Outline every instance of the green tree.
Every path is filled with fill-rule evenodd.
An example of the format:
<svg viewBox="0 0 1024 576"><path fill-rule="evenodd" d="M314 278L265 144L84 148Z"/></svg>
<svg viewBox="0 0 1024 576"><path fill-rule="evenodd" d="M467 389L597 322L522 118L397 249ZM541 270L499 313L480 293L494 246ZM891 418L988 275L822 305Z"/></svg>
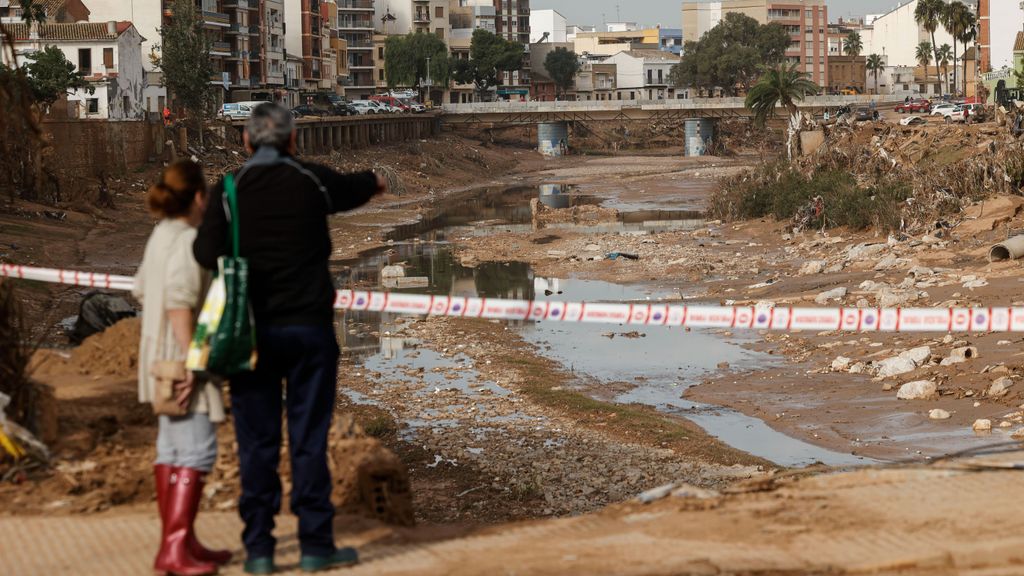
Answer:
<svg viewBox="0 0 1024 576"><path fill-rule="evenodd" d="M504 72L511 72L521 69L525 47L521 43L509 41L489 31L478 28L472 34L469 59L458 59L451 64L452 76L460 84L473 84L481 95L500 83L500 75Z"/></svg>
<svg viewBox="0 0 1024 576"><path fill-rule="evenodd" d="M203 27L203 22L192 0L175 0L171 7L172 15L169 25L159 28L161 38L160 55L153 61L163 74L164 83L169 93L186 111L189 117L197 123L199 138L199 145L203 146L204 121L211 115L214 93L210 81L214 71L211 63L210 52L211 42Z"/></svg>
<svg viewBox="0 0 1024 576"><path fill-rule="evenodd" d="M918 0L918 4L915 9L914 20L926 30L931 35L931 41L928 45L933 54L937 67L938 65L938 47L935 40L935 33L943 18L946 8L945 0ZM924 64L926 79L927 81L927 64ZM936 71L936 78L938 79L939 73L938 68ZM920 55L917 60L920 62Z"/></svg>
<svg viewBox="0 0 1024 576"><path fill-rule="evenodd" d="M882 57L877 54L870 54L866 61L866 68L868 71L873 73L875 94L879 94L879 88L878 75L880 71L884 69L885 65Z"/></svg>
<svg viewBox="0 0 1024 576"><path fill-rule="evenodd" d="M385 54L386 70L386 78L389 88L404 87L412 87L422 92L428 77L433 85L447 86L451 76L450 61L446 44L436 35L423 32L419 32L403 36L390 36L387 41Z"/></svg>
<svg viewBox="0 0 1024 576"><path fill-rule="evenodd" d="M971 33L976 23L976 19L971 9L959 0L955 0L944 7L941 20L944 27L953 37L954 41L952 49L952 59L954 63L954 87L951 92L955 91L958 85L955 61L958 56L957 43L962 41L964 48L964 54L966 55L968 44L973 38ZM966 80L966 61L964 76Z"/></svg>
<svg viewBox="0 0 1024 576"><path fill-rule="evenodd" d="M72 91L79 89L84 89L90 94L94 93L94 88L86 82L82 73L75 71L76 66L66 58L63 52L57 46L46 46L41 50L25 56L29 63L24 65L33 99L47 108L53 104L56 100Z"/></svg>
<svg viewBox="0 0 1024 576"><path fill-rule="evenodd" d="M937 66L942 68L946 81L947 91L952 94L955 89L955 79L952 89L950 86L949 66L954 57L953 48L948 44L943 44L937 52L938 56ZM954 73L956 69L955 62L954 64Z"/></svg>
<svg viewBox="0 0 1024 576"><path fill-rule="evenodd" d="M754 113L755 122L763 125L769 117L774 116L776 107L780 105L786 109L790 118L787 145L787 153L792 159L794 138L799 131L801 120L797 103L810 95L816 95L821 88L808 78L807 74L798 70L796 63L788 65L781 64L770 68L762 68L763 74L756 84L749 90L744 105Z"/></svg>
<svg viewBox="0 0 1024 576"><path fill-rule="evenodd" d="M963 29L962 34L958 37L959 41L963 43L964 51L962 60L964 93L966 94L968 65L966 56L969 49L969 43L977 41L979 33L979 25L977 16L968 9L964 18ZM980 54L980 50L976 47L975 52L976 58Z"/></svg>
<svg viewBox="0 0 1024 576"><path fill-rule="evenodd" d="M575 78L579 72L581 67L579 60L575 53L563 47L557 47L553 51L549 52L545 58L544 66L549 76L554 82L558 90L559 96L564 96L565 92L572 86Z"/></svg>
<svg viewBox="0 0 1024 576"><path fill-rule="evenodd" d="M687 42L680 63L673 67L669 80L677 86L687 86L701 90L719 88L733 96L739 88L746 90L757 80L763 66L773 66L782 62L791 41L786 29L776 23L763 25L745 14L729 12L719 24L707 32L696 42Z"/></svg>
<svg viewBox="0 0 1024 576"><path fill-rule="evenodd" d="M845 38L844 52L847 56L858 57L863 49L863 43L861 35L855 31L850 31Z"/></svg>
<svg viewBox="0 0 1024 576"><path fill-rule="evenodd" d="M926 94L927 81L928 79L927 69L932 60L932 45L926 41L922 41L916 48L915 57L919 65L923 66L925 69L925 82L922 86L921 94Z"/></svg>

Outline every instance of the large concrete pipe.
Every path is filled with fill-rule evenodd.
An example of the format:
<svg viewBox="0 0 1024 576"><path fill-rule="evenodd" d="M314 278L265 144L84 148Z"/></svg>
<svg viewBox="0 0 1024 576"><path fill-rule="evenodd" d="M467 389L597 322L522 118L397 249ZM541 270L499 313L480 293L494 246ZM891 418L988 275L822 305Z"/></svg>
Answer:
<svg viewBox="0 0 1024 576"><path fill-rule="evenodd" d="M990 250L988 259L991 262L1010 260L1015 260L1024 256L1024 235L1017 235L1001 243L994 245Z"/></svg>

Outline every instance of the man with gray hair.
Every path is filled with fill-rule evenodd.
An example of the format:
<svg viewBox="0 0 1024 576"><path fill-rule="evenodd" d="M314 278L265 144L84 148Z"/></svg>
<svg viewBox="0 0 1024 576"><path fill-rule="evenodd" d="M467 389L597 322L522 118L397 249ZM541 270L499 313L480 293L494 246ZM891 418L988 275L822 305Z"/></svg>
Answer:
<svg viewBox="0 0 1024 576"><path fill-rule="evenodd" d="M333 529L332 483L326 457L328 434L335 403L339 350L334 330L334 289L327 265L332 250L327 218L331 214L354 209L387 190L383 180L371 172L343 175L325 167L296 160L296 132L290 111L269 102L255 108L242 138L252 157L235 173L240 231L240 255L250 261L249 294L256 326L258 360L254 371L234 377L230 384L231 402L240 459L242 492L238 508L245 525L243 539L248 556L244 571L255 575L274 572L274 517L281 507L282 489L278 471L282 432L282 411L286 411L292 476L291 511L298 516L302 570L315 572L358 562L355 549L335 547ZM218 257L228 254L229 213L225 209L222 180L213 190L193 248L197 261L207 269L215 270Z"/></svg>

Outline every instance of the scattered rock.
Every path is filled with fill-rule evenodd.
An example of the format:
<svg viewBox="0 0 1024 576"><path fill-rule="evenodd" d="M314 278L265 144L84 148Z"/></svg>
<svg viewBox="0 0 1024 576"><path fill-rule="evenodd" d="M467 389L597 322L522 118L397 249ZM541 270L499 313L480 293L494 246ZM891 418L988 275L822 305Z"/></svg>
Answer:
<svg viewBox="0 0 1024 576"><path fill-rule="evenodd" d="M886 244L860 244L853 246L848 250L847 257L850 260L860 260L872 258L886 250L887 246Z"/></svg>
<svg viewBox="0 0 1024 576"><path fill-rule="evenodd" d="M989 431L992 429L992 425L991 420L987 419L977 419L972 426L973 431Z"/></svg>
<svg viewBox="0 0 1024 576"><path fill-rule="evenodd" d="M997 398L1006 395L1009 387L1013 385L1013 380L1008 377L1000 377L991 383L991 384L987 391L987 395L990 397Z"/></svg>
<svg viewBox="0 0 1024 576"><path fill-rule="evenodd" d="M823 260L812 260L804 263L800 269L798 274L802 276L805 275L812 275L821 274L825 269L827 262Z"/></svg>
<svg viewBox="0 0 1024 576"><path fill-rule="evenodd" d="M907 373L916 369L917 365L910 359L897 356L882 361L878 363L878 367L877 376L883 378L887 378Z"/></svg>
<svg viewBox="0 0 1024 576"><path fill-rule="evenodd" d="M942 420L949 419L951 416L949 412L945 410L941 409L933 409L929 411L929 418L933 420Z"/></svg>
<svg viewBox="0 0 1024 576"><path fill-rule="evenodd" d="M815 299L816 304L823 305L832 300L840 300L846 296L848 291L846 287L839 287L819 294Z"/></svg>
<svg viewBox="0 0 1024 576"><path fill-rule="evenodd" d="M902 385L897 393L897 398L903 400L909 400L928 399L935 395L937 391L937 386L935 382L929 381L914 381Z"/></svg>
<svg viewBox="0 0 1024 576"><path fill-rule="evenodd" d="M834 371L846 371L850 368L852 363L852 359L847 357L839 356L832 363L830 368Z"/></svg>
<svg viewBox="0 0 1024 576"><path fill-rule="evenodd" d="M900 354L900 357L909 359L919 366L929 359L931 355L931 349L927 346L921 346L904 352Z"/></svg>

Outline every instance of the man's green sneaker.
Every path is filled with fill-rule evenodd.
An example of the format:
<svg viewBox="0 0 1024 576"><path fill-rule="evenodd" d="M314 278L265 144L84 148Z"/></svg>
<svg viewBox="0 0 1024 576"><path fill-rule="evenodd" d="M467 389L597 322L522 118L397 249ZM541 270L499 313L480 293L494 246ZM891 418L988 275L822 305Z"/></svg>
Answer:
<svg viewBox="0 0 1024 576"><path fill-rule="evenodd" d="M244 564L244 572L248 574L261 575L273 574L276 569L274 562L273 557L257 557L247 559Z"/></svg>
<svg viewBox="0 0 1024 576"><path fill-rule="evenodd" d="M300 567L305 572L315 572L325 570L350 566L358 564L358 554L355 549L348 547L337 549L334 554L329 556L319 556L303 555L300 560Z"/></svg>

